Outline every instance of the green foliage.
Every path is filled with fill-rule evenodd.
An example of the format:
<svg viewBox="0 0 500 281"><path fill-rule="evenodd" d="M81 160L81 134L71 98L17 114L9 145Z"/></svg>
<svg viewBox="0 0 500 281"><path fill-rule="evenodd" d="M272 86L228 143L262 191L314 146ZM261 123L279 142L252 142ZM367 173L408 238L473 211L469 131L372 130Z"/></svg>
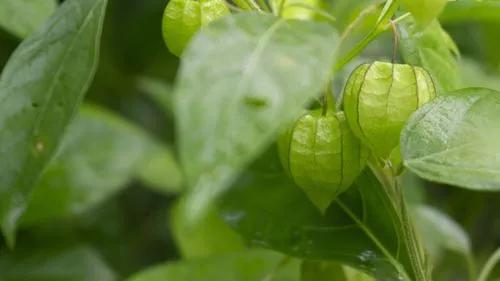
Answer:
<svg viewBox="0 0 500 281"><path fill-rule="evenodd" d="M0 0L0 60L3 70L0 79L0 224L4 236L0 240L0 280L5 281L167 281L340 281L482 281L498 279L500 256L497 221L500 179L499 145L500 75L498 0L413 0L288 0L219 0L111 1L108 9L106 0ZM278 136L289 129L285 140Z"/></svg>
<svg viewBox="0 0 500 281"><path fill-rule="evenodd" d="M199 259L156 266L129 279L129 281L228 281L254 281L265 280L270 277L269 275L284 257L276 253L260 250L254 250L245 252L210 258ZM285 265L277 269L272 276L272 280L277 281L298 281L299 267L297 261L287 261Z"/></svg>
<svg viewBox="0 0 500 281"><path fill-rule="evenodd" d="M241 237L230 228L221 218L216 207L210 208L196 224L189 224L189 215L185 203L182 199L181 201L174 205L170 215L171 227L174 238L179 249L183 257L188 258L200 258L241 251L245 249L244 243Z"/></svg>
<svg viewBox="0 0 500 281"><path fill-rule="evenodd" d="M22 223L26 225L39 223L44 221L62 217L74 216L95 206L124 188L134 175L140 172L145 181L149 182L154 181L162 183L158 189L172 192L180 189L180 172L171 155L169 150L156 143L142 131L116 116L99 108L87 105L82 108L78 117L70 125L65 136L60 150L53 161L47 167L33 191L28 208L22 219ZM161 174L159 179L154 173Z"/></svg>
<svg viewBox="0 0 500 281"><path fill-rule="evenodd" d="M465 232L461 226L460 226L451 218L437 209L427 206L418 206L415 210L415 220L417 227L423 236L426 243L427 250L436 262L443 258L444 250L452 251L464 256L467 259L472 258L472 250L468 235Z"/></svg>
<svg viewBox="0 0 500 281"><path fill-rule="evenodd" d="M403 132L401 141L404 163L408 168L420 176L430 180L478 190L500 190L500 161L498 157L500 132L498 124L500 116L500 93L492 90L477 88L467 88L440 97L414 114Z"/></svg>
<svg viewBox="0 0 500 281"><path fill-rule="evenodd" d="M412 272L412 267L407 250L410 244L416 243L403 233L401 209L393 204L387 190L379 184L375 176L368 171L361 175L353 186L336 200L323 215L313 206L296 185L277 168L263 169L257 165L256 169L245 172L235 185L222 200L221 210L226 221L241 233L249 242L302 258L336 260L368 272L383 280L396 280L402 276L406 277L420 273ZM277 162L277 155L270 152L263 162L268 163ZM274 167L279 166L278 162Z"/></svg>
<svg viewBox="0 0 500 281"><path fill-rule="evenodd" d="M254 14L243 14L232 17L227 17L205 28L194 40L184 57L176 87L176 109L180 154L190 191L187 203L194 218L200 214L208 204L225 190L243 168L272 142L280 129L294 120L307 102L311 100L327 81L334 58L333 48L336 42L335 32L329 25L310 22L287 21L269 16ZM230 60L231 64L218 64L226 60ZM218 70L214 71L213 64L219 65Z"/></svg>
<svg viewBox="0 0 500 281"><path fill-rule="evenodd" d="M0 0L0 22L0 26L11 33L20 38L24 38L35 30L47 20L57 7L57 0Z"/></svg>
<svg viewBox="0 0 500 281"><path fill-rule="evenodd" d="M398 24L401 36L401 48L403 59L407 64L421 66L429 72L436 83L439 90L449 91L458 89L461 85L459 80L461 79L457 59L459 52L456 45L446 32L437 21L433 21L426 29L420 30L413 20L410 18Z"/></svg>
<svg viewBox="0 0 500 281"><path fill-rule="evenodd" d="M359 271L353 269L341 264L333 262L317 261L306 260L302 263L301 270L301 281L373 281L373 278Z"/></svg>
<svg viewBox="0 0 500 281"><path fill-rule="evenodd" d="M113 272L94 249L83 246L76 246L62 250L46 249L34 251L32 250L18 251L13 254L6 254L4 253L0 255L0 269L2 281L85 281L89 280L96 281L113 281L118 280Z"/></svg>
<svg viewBox="0 0 500 281"><path fill-rule="evenodd" d="M435 19L443 10L448 0L401 0L404 4L411 13L416 20L421 26L425 27Z"/></svg>
<svg viewBox="0 0 500 281"><path fill-rule="evenodd" d="M98 49L107 0L96 0L90 1L72 0L64 3L47 23L35 33L21 43L4 68L0 81L0 156L2 160L0 182L0 219L1 229L9 244L13 246L15 232L18 221L27 205L27 196L43 170L57 149L64 131L74 114L93 78L98 60ZM57 44L52 42L57 39Z"/></svg>

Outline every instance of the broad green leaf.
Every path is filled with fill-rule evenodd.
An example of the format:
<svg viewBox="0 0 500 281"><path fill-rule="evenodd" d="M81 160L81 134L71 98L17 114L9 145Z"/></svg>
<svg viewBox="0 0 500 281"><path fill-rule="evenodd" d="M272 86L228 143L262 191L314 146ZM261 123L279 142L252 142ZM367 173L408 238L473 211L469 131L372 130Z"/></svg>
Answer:
<svg viewBox="0 0 500 281"><path fill-rule="evenodd" d="M334 59L334 52L337 36L332 27L326 24L304 21L286 21L272 16L253 13L246 13L227 17L204 28L194 39L184 55L175 92L175 108L177 119L181 160L191 192L188 197L188 205L193 219L200 215L213 199L225 191L241 170L273 141L280 128L294 120L307 102L320 93L327 82Z"/></svg>
<svg viewBox="0 0 500 281"><path fill-rule="evenodd" d="M4 68L0 81L0 160L0 219L1 229L9 245L13 245L17 223L26 206L27 197L39 176L57 149L65 129L70 122L94 76L97 64L100 38L107 0L68 0L63 3L57 11L45 25L21 43Z"/></svg>
<svg viewBox="0 0 500 281"><path fill-rule="evenodd" d="M463 0L461 1L454 1L449 3L446 7L440 18L440 21L446 23L476 22L499 23L500 21L500 17L498 16L500 13L500 1L492 0L475 1L471 0Z"/></svg>
<svg viewBox="0 0 500 281"><path fill-rule="evenodd" d="M405 166L420 176L429 180L477 190L500 190L500 127L500 92L482 88L467 88L441 96L415 113L410 119L402 134L401 145Z"/></svg>
<svg viewBox="0 0 500 281"><path fill-rule="evenodd" d="M20 38L24 38L35 30L47 20L57 7L57 0L0 0L0 26L9 32Z"/></svg>
<svg viewBox="0 0 500 281"><path fill-rule="evenodd" d="M252 250L250 251L208 258L177 262L156 266L139 273L127 280L130 281L237 281L261 281L265 280L280 281L299 281L299 263L295 260L289 260L280 255L273 252L261 250Z"/></svg>
<svg viewBox="0 0 500 281"><path fill-rule="evenodd" d="M307 260L303 262L301 268L301 281L374 281L373 278L359 271L339 263L327 261L315 261Z"/></svg>
<svg viewBox="0 0 500 281"><path fill-rule="evenodd" d="M111 281L118 280L113 272L110 268L93 249L83 246L76 247L62 250L46 249L35 250L31 249L18 252L10 253L4 252L0 257L0 280L5 281L106 281Z"/></svg>
<svg viewBox="0 0 500 281"><path fill-rule="evenodd" d="M420 25L425 27L430 23L437 17L438 17L445 7L448 0L401 0L406 7L411 13L415 19Z"/></svg>
<svg viewBox="0 0 500 281"><path fill-rule="evenodd" d="M470 241L468 236L465 232L462 227L457 224L452 218L440 211L432 207L423 205L416 207L414 216L418 231L422 234L428 250L436 263L444 255L443 250L447 250L455 252L468 258L472 255Z"/></svg>
<svg viewBox="0 0 500 281"><path fill-rule="evenodd" d="M79 115L70 125L65 136L60 149L54 160L48 166L32 193L28 207L22 218L22 224L26 225L33 224L56 218L72 216L80 213L100 203L124 188L136 173L148 167L154 169L162 168L164 174L171 175L171 179L165 178L165 184L171 184L172 188L178 188L178 178L180 174L178 167L161 164L152 167L156 159L152 158L169 156L169 150L159 145L140 129L117 116L100 108L86 105L82 108ZM158 151L168 151L166 155Z"/></svg>
<svg viewBox="0 0 500 281"><path fill-rule="evenodd" d="M245 172L234 186L221 200L220 206L224 219L239 232L252 244L268 248L301 258L314 259L333 260L344 263L373 275L380 280L417 280L411 266L407 249L409 242L404 239L402 221L388 194L369 170L361 175L353 186L338 198L323 215L314 206L300 189L277 168L263 168L262 163L269 165L277 161L275 153L269 153L256 164L257 168Z"/></svg>
<svg viewBox="0 0 500 281"><path fill-rule="evenodd" d="M215 207L209 208L197 222L196 224L188 224L188 214L186 214L185 201L181 200L172 207L170 215L170 227L172 231L173 237L181 253L184 258L197 258L213 256L222 254L241 251L245 249L245 245L241 237L223 221Z"/></svg>
<svg viewBox="0 0 500 281"><path fill-rule="evenodd" d="M433 21L425 30L420 30L412 19L408 18L398 24L400 35L401 50L404 61L408 64L421 66L429 72L436 83L439 90L449 91L459 89L461 79L458 65L457 56L459 55L457 47L449 35L443 30L438 21Z"/></svg>
<svg viewBox="0 0 500 281"><path fill-rule="evenodd" d="M341 264L333 262L315 261L303 261L301 268L301 281L349 281L347 277Z"/></svg>

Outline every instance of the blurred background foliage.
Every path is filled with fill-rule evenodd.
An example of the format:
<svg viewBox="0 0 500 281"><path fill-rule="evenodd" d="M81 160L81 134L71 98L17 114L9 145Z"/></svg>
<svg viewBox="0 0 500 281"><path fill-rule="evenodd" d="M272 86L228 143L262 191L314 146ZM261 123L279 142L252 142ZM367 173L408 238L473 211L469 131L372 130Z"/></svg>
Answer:
<svg viewBox="0 0 500 281"><path fill-rule="evenodd" d="M186 258L205 257L213 253L229 253L245 247L240 237L225 226L215 211L207 216L198 229L187 229L182 225L184 215L176 206L181 203L178 193L182 188L182 176L175 159L175 131L171 106L171 88L180 61L168 52L161 37L161 17L167 0L111 0L105 22L99 69L94 82L86 98L87 103L72 127L63 147L35 190L30 207L24 218L17 240L15 251L8 250L4 243L0 243L0 280L122 280L141 270L158 263ZM484 86L500 91L500 1L482 2L459 0L449 3L441 17L441 23L455 41L460 50L459 69L463 86ZM407 196L411 202L425 202L449 215L470 235L474 253L482 263L500 243L500 193L477 192L429 183L405 174ZM376 2L371 0L327 0L322 4L337 18L335 25L343 31L362 9ZM29 33L29 27L13 29L6 24L0 1L0 64L2 68L23 36ZM361 57L340 73L337 93L341 90L345 77L356 64L365 61L390 57L392 49L391 34L385 34L369 45ZM434 267L439 280L466 280L464 261L449 254ZM355 43L372 27L376 14L357 30L358 38L349 38ZM270 254L266 259L278 260Z"/></svg>

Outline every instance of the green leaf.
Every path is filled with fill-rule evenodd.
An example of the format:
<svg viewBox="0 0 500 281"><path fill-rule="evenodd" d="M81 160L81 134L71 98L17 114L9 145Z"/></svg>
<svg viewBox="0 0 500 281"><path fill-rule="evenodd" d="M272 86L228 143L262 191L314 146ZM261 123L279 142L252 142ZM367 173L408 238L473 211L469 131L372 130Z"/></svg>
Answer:
<svg viewBox="0 0 500 281"><path fill-rule="evenodd" d="M57 149L65 129L72 119L84 95L91 83L97 66L100 38L107 0L69 0L64 2L50 20L39 30L21 43L6 65L0 79L0 158L2 162L0 166L0 219L1 229L9 245L13 246L17 222L25 209L27 197L39 176Z"/></svg>
<svg viewBox="0 0 500 281"><path fill-rule="evenodd" d="M170 213L170 218L172 233L175 241L184 258L199 258L240 251L245 250L245 245L241 237L223 221L215 207L210 208L196 224L189 224L187 219L188 217L184 200L180 200L173 207Z"/></svg>
<svg viewBox="0 0 500 281"><path fill-rule="evenodd" d="M487 71L487 67L477 61L473 60L469 58L462 58L459 67L462 74L463 80L463 84L469 87L482 87L500 91L500 81L496 72L492 71Z"/></svg>
<svg viewBox="0 0 500 281"><path fill-rule="evenodd" d="M302 263L301 270L301 281L374 281L373 278L357 270L353 269L349 267L335 262L323 261L315 261L307 260Z"/></svg>
<svg viewBox="0 0 500 281"><path fill-rule="evenodd" d="M412 14L418 23L422 26L426 26L434 20L443 10L447 4L448 0L401 0L406 7Z"/></svg>
<svg viewBox="0 0 500 281"><path fill-rule="evenodd" d="M56 218L72 216L80 213L100 203L124 188L136 173L146 168L151 168L156 161L164 161L155 157L169 156L161 152L169 150L156 143L144 132L121 118L101 108L87 105L82 108L79 115L70 125L57 155L47 168L32 193L28 207L22 218L22 225L29 225ZM166 157L167 165L161 163L152 168L157 170L161 167L165 175L174 176L168 180L165 176L165 183L178 188L178 180L180 173L178 166L168 166L170 159ZM155 178L153 174L145 179Z"/></svg>
<svg viewBox="0 0 500 281"><path fill-rule="evenodd" d="M192 219L196 218L211 201L225 191L241 170L274 140L278 131L297 117L306 103L319 94L326 84L334 61L334 52L337 36L332 27L326 24L304 21L289 21L262 14L246 13L227 17L204 28L195 38L184 56L176 88L175 108L178 124L178 131L181 159L191 191L187 203L191 209Z"/></svg>
<svg viewBox="0 0 500 281"><path fill-rule="evenodd" d="M17 37L24 38L44 23L55 10L57 6L57 0L0 0L0 26Z"/></svg>
<svg viewBox="0 0 500 281"><path fill-rule="evenodd" d="M252 169L243 174L235 185L222 199L220 206L224 218L253 245L261 246L282 252L299 258L333 260L344 263L373 275L380 280L417 280L411 266L407 249L409 241L404 240L402 220L388 194L371 172L367 171L359 177L356 183L336 200L323 215L314 206L300 189L277 168L264 168L257 162L258 170ZM260 161L269 165L277 161L275 153L270 153Z"/></svg>
<svg viewBox="0 0 500 281"><path fill-rule="evenodd" d="M147 147L143 151L141 163L136 167L136 177L144 183L149 188L160 193L167 195L175 194L184 190L184 178L179 164L171 148L151 139L143 139L143 141Z"/></svg>
<svg viewBox="0 0 500 281"><path fill-rule="evenodd" d="M259 250L252 250L250 251L215 257L170 263L153 267L130 278L128 281L237 281L260 281L264 280L283 281L298 281L299 271L299 263L294 260L290 260L283 264L283 256L269 251ZM269 279L270 275L273 278Z"/></svg>
<svg viewBox="0 0 500 281"><path fill-rule="evenodd" d="M471 257L472 254L470 242L469 238L461 226L457 224L454 220L444 213L432 207L422 205L415 208L415 221L419 232L423 235L426 247L436 263L444 255L443 250L447 250L455 252L467 258Z"/></svg>
<svg viewBox="0 0 500 281"><path fill-rule="evenodd" d="M500 159L499 155L500 147L500 125L500 92L482 88L466 88L440 97L416 112L411 118L402 133L401 146L405 165L415 173L424 178L429 180L477 190L500 190Z"/></svg>
<svg viewBox="0 0 500 281"><path fill-rule="evenodd" d="M315 261L311 261L307 260L302 263L301 270L301 281L349 281L347 278L343 268L341 264L333 262Z"/></svg>
<svg viewBox="0 0 500 281"><path fill-rule="evenodd" d="M457 59L459 52L455 44L449 35L443 30L438 21L431 22L427 28L421 30L410 17L398 24L401 37L400 40L401 50L404 61L408 64L420 66L427 70L431 75L437 85L439 90L449 91L458 89L461 84L461 79Z"/></svg>
<svg viewBox="0 0 500 281"><path fill-rule="evenodd" d="M2 281L87 281L113 281L117 279L114 273L93 249L83 246L78 246L71 248L62 250L46 249L35 250L31 249L21 252L9 253L4 252L0 257L0 269Z"/></svg>

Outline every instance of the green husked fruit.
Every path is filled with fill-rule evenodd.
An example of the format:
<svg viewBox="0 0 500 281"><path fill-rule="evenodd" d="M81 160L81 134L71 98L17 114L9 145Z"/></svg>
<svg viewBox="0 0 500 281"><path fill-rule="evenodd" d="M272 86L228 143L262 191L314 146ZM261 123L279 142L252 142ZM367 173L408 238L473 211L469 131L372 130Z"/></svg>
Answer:
<svg viewBox="0 0 500 281"><path fill-rule="evenodd" d="M180 56L194 34L202 27L222 17L230 12L224 0L170 0L164 12L162 25L163 37L168 49L175 55Z"/></svg>
<svg viewBox="0 0 500 281"><path fill-rule="evenodd" d="M338 195L348 189L366 165L368 152L350 130L343 113L328 112L324 115L318 110L308 113L297 120L293 128L287 131L278 141L278 145L281 161L286 171L296 184L301 187L313 203L323 212Z"/></svg>
<svg viewBox="0 0 500 281"><path fill-rule="evenodd" d="M355 135L379 157L383 159L388 159L393 151L399 144L401 130L411 114L423 105L433 99L436 95L435 86L428 72L422 68L401 64L394 64L383 62L375 62L371 64L364 64L355 69L348 80L344 92L344 110L349 124Z"/></svg>
<svg viewBox="0 0 500 281"><path fill-rule="evenodd" d="M316 13L313 9L320 9L320 0L275 0L272 2L275 9L279 9L282 8L282 17L286 19L309 20L313 19Z"/></svg>

